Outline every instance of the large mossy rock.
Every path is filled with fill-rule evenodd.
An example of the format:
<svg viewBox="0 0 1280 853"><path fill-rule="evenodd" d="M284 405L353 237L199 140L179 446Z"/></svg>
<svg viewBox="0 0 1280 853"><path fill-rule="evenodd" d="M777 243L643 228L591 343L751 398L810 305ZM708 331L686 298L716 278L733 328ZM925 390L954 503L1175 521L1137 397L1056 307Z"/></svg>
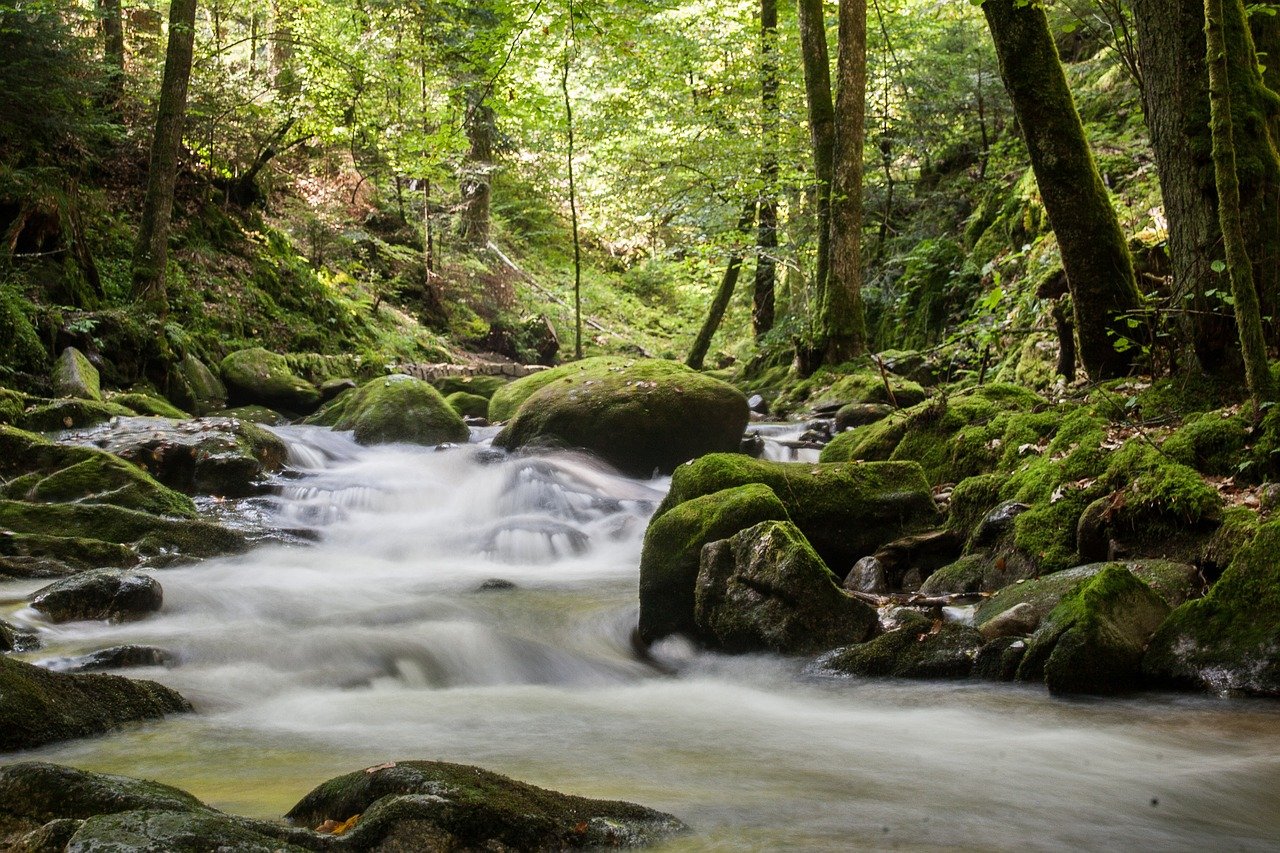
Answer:
<svg viewBox="0 0 1280 853"><path fill-rule="evenodd" d="M171 811L199 811L207 808L191 794L164 784L123 776L96 773L44 762L25 762L0 767L0 814L7 820L24 820L36 825L59 819L81 820L97 815L144 809L159 809Z"/></svg>
<svg viewBox="0 0 1280 853"><path fill-rule="evenodd" d="M128 621L141 618L159 610L164 602L162 586L153 578L142 573L112 569L94 569L55 582L32 593L30 599L32 608L44 614L55 623L82 620Z"/></svg>
<svg viewBox="0 0 1280 853"><path fill-rule="evenodd" d="M98 401L102 401L102 396L99 372L84 354L74 347L67 347L61 354L55 365L53 373L53 385L59 396Z"/></svg>
<svg viewBox="0 0 1280 853"><path fill-rule="evenodd" d="M387 764L332 779L309 793L285 817L296 825L315 828L330 820L340 824L360 815L360 819L344 838L351 849L420 850L526 850L531 851L634 846L653 843L687 828L670 815L628 802L596 800L563 794L529 785L479 768L441 762L411 761Z"/></svg>
<svg viewBox="0 0 1280 853"><path fill-rule="evenodd" d="M490 396L488 419L493 422L505 422L512 418L528 398L546 386L557 381L617 368L624 368L635 363L634 359L612 356L601 356L574 362L544 371L539 371L494 388ZM445 394L455 390L471 390L450 384L437 383Z"/></svg>
<svg viewBox="0 0 1280 853"><path fill-rule="evenodd" d="M112 675L75 675L54 673L17 660L0 656L0 752L27 749L47 743L98 734L129 722L159 718L166 714L191 710L189 704L176 692L153 682L135 681Z"/></svg>
<svg viewBox="0 0 1280 853"><path fill-rule="evenodd" d="M180 420L190 419L191 415L177 407L162 397L149 393L133 391L129 392L115 392L107 394L107 401L128 408L138 415L143 416L162 417Z"/></svg>
<svg viewBox="0 0 1280 853"><path fill-rule="evenodd" d="M104 449L148 471L167 486L191 494L242 497L259 493L267 476L283 467L287 459L287 446L279 437L254 423L228 417L208 417L191 420L176 420L159 416L118 420L68 437L68 441Z"/></svg>
<svg viewBox="0 0 1280 853"><path fill-rule="evenodd" d="M1017 679L1027 681L1043 681L1053 694L1113 694L1141 687L1141 666L1144 652L1152 635L1170 613L1170 606L1148 586L1120 565L1110 564L1082 582L1059 602L1028 642L1027 650L1018 669Z"/></svg>
<svg viewBox="0 0 1280 853"><path fill-rule="evenodd" d="M135 416L135 411L119 403L70 398L38 403L23 413L20 423L23 428L38 432L52 433L68 429L77 429L109 421L114 418Z"/></svg>
<svg viewBox="0 0 1280 853"><path fill-rule="evenodd" d="M446 395L445 400L460 417L487 418L489 399L479 395L461 391L457 391Z"/></svg>
<svg viewBox="0 0 1280 853"><path fill-rule="evenodd" d="M553 377L522 403L514 418L494 440L494 446L514 450L529 446L551 446L588 450L628 474L641 477L672 471L679 464L709 453L733 451L738 448L749 417L746 399L736 388L672 361L642 360L620 364L593 359L572 366L580 369ZM536 379L562 370L558 368L529 378Z"/></svg>
<svg viewBox="0 0 1280 853"><path fill-rule="evenodd" d="M233 352L223 359L220 368L229 393L230 401L235 404L258 404L289 413L309 414L319 406L321 397L315 386L293 373L285 357L259 347Z"/></svg>
<svg viewBox="0 0 1280 853"><path fill-rule="evenodd" d="M402 374L373 379L354 390L345 392L312 417L307 419L307 423L331 427L336 430L352 430L356 441L361 444L410 443L430 446L452 442L466 442L469 437L469 429L440 393L430 383Z"/></svg>
<svg viewBox="0 0 1280 853"><path fill-rule="evenodd" d="M228 392L224 383L205 363L191 353L187 353L179 363L176 370L175 383L177 387L175 398L179 403L194 414L203 415L222 409L227 405Z"/></svg>
<svg viewBox="0 0 1280 853"><path fill-rule="evenodd" d="M902 617L903 621L898 628L862 644L837 649L818 658L811 666L812 671L825 675L851 675L873 677L893 677L919 679L957 679L969 677L984 640L974 628L956 623L935 624L934 620L913 612Z"/></svg>
<svg viewBox="0 0 1280 853"><path fill-rule="evenodd" d="M786 509L771 488L763 484L749 484L692 499L676 506L652 522L646 530L640 565L639 594L639 635L646 644L676 632L693 637L696 631L694 618L695 590L703 547L767 520L790 520Z"/></svg>
<svg viewBox="0 0 1280 853"><path fill-rule="evenodd" d="M1147 676L1158 683L1222 693L1280 696L1280 521L1262 525L1253 541L1242 549L1204 598L1185 603L1173 612L1152 639L1142 665Z"/></svg>
<svg viewBox="0 0 1280 853"><path fill-rule="evenodd" d="M875 552L881 545L911 533L935 528L941 519L920 466L911 462L810 464L773 462L753 459L741 454L711 454L675 469L669 493L653 516L655 521L680 504L698 497L752 483L768 484L783 503L790 517L827 564L842 574L858 560Z"/></svg>
<svg viewBox="0 0 1280 853"><path fill-rule="evenodd" d="M735 653L764 651L797 655L809 654L865 640L877 626L877 611L840 589L839 579L830 571L796 526L787 521L766 521L703 548L695 592L695 622L698 638L712 648Z"/></svg>

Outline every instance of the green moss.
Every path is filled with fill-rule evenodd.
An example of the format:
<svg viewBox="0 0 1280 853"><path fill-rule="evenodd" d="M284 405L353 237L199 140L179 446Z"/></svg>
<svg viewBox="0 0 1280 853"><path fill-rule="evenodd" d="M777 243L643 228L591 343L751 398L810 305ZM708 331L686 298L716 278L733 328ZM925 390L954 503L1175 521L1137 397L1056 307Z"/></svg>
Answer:
<svg viewBox="0 0 1280 853"><path fill-rule="evenodd" d="M48 365L49 358L31 320L34 310L29 302L17 292L7 280L0 280L0 377L16 373L42 374Z"/></svg>
<svg viewBox="0 0 1280 853"><path fill-rule="evenodd" d="M955 679L968 677L983 641L981 635L973 628L955 623L946 623L936 630L932 619L916 614L904 616L905 625L865 643L840 649L818 659L813 666L816 671L823 674L854 675L868 677L892 677L918 679Z"/></svg>
<svg viewBox="0 0 1280 853"><path fill-rule="evenodd" d="M448 376L429 380L442 394L447 396L456 392L462 392L490 399L501 389L510 384L510 380L502 376L477 375L473 376ZM488 412L481 412L481 416L488 416Z"/></svg>
<svg viewBox="0 0 1280 853"><path fill-rule="evenodd" d="M993 473L966 478L958 483L952 492L947 523L947 528L962 536L966 541L974 534L979 524L989 511L1001 502L1001 490L1004 482L1001 476Z"/></svg>
<svg viewBox="0 0 1280 853"><path fill-rule="evenodd" d="M1213 412L1191 417L1161 445L1162 451L1178 462L1205 474L1225 476L1237 473L1245 459L1244 449L1249 436L1250 427L1244 419L1238 416L1224 417L1218 413Z"/></svg>
<svg viewBox="0 0 1280 853"><path fill-rule="evenodd" d="M445 400L448 404L460 417L476 417L483 418L487 416L489 404L488 399L482 396L462 391L457 391L446 395Z"/></svg>
<svg viewBox="0 0 1280 853"><path fill-rule="evenodd" d="M938 594L971 593L983 591L992 591L1002 585L998 580L993 582L992 559L984 554L969 554L952 563L937 570L927 578L920 588L920 592L926 594Z"/></svg>
<svg viewBox="0 0 1280 853"><path fill-rule="evenodd" d="M338 397L306 422L329 426L337 430L353 430L356 441L362 444L400 442L433 445L449 442L465 442L469 436L468 428L435 388L426 382L402 374L372 380Z"/></svg>
<svg viewBox="0 0 1280 853"><path fill-rule="evenodd" d="M526 400L542 388L555 382L585 375L595 375L608 370L635 364L637 360L619 357L603 356L570 363L518 379L494 390L490 400L488 415L489 421L502 422L510 420Z"/></svg>
<svg viewBox="0 0 1280 853"><path fill-rule="evenodd" d="M140 415L165 417L181 420L192 417L163 398L155 395L135 392L109 393L106 401L125 407Z"/></svg>
<svg viewBox="0 0 1280 853"><path fill-rule="evenodd" d="M25 413L21 422L24 428L41 432L55 432L67 429L77 429L108 421L115 417L133 417L136 413L132 410L113 402L98 402L80 399L63 399L34 407Z"/></svg>
<svg viewBox="0 0 1280 853"><path fill-rule="evenodd" d="M1129 522L1134 528L1160 520L1189 525L1205 521L1218 521L1221 517L1223 502L1218 492L1189 467L1173 461L1145 442L1132 439L1112 455L1104 478L1106 485L1115 490L1125 489L1124 505L1119 514L1120 522Z"/></svg>
<svg viewBox="0 0 1280 853"><path fill-rule="evenodd" d="M9 389L0 387L0 425L12 425L17 424L21 421L25 407L25 400L23 395Z"/></svg>
<svg viewBox="0 0 1280 853"><path fill-rule="evenodd" d="M839 406L854 403L893 403L905 409L916 405L926 399L926 392L919 384L891 373L884 375L871 365L869 359L862 359L833 367L822 367L807 378L791 383L776 400L776 408L785 413L806 406L814 408Z"/></svg>
<svg viewBox="0 0 1280 853"><path fill-rule="evenodd" d="M24 558L47 565L51 562L66 567L66 571L81 571L102 567L128 568L138 563L139 557L126 546L97 539L40 534L15 533L7 531L0 535L0 556Z"/></svg>
<svg viewBox="0 0 1280 853"><path fill-rule="evenodd" d="M176 552L195 557L207 557L242 550L246 543L242 535L234 531L201 521L167 519L132 510L104 504L38 504L0 499L0 527L20 533L31 533L62 537L79 537L135 546L142 554L159 556Z"/></svg>
<svg viewBox="0 0 1280 853"><path fill-rule="evenodd" d="M753 483L694 498L679 504L652 520L646 531L640 564L639 596L640 600L639 631L644 642L651 642L672 633L695 634L694 615L694 592L702 549L710 542L723 539L765 520L790 520L787 511L772 489L763 484Z"/></svg>
<svg viewBox="0 0 1280 853"><path fill-rule="evenodd" d="M284 411L306 413L313 411L319 404L319 393L313 385L293 373L284 357L260 347L232 352L221 362L221 372L234 402L253 403Z"/></svg>
<svg viewBox="0 0 1280 853"><path fill-rule="evenodd" d="M58 395L87 400L102 401L99 372L83 353L73 347L67 347L62 353L54 367L53 376L53 383Z"/></svg>

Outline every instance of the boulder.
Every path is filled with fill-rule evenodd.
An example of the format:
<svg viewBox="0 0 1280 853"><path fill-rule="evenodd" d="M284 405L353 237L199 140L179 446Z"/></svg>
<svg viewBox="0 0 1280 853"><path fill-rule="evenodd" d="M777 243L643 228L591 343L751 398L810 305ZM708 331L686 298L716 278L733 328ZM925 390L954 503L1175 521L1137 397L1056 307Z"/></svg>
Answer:
<svg viewBox="0 0 1280 853"><path fill-rule="evenodd" d="M1017 678L1024 681L1043 680L1053 694L1112 694L1134 689L1140 685L1143 653L1151 636L1170 613L1169 605L1131 572L1116 564L1109 564L1079 584L1058 603L1028 642L1027 650L1018 669Z"/></svg>
<svg viewBox="0 0 1280 853"><path fill-rule="evenodd" d="M21 578L56 578L100 567L129 568L139 563L139 556L127 546L84 537L21 533L0 529L0 575Z"/></svg>
<svg viewBox="0 0 1280 853"><path fill-rule="evenodd" d="M787 511L772 489L762 484L749 484L685 501L651 522L646 531L640 564L639 597L639 635L644 642L652 642L674 632L692 636L696 633L694 618L695 590L703 547L767 520L788 520Z"/></svg>
<svg viewBox="0 0 1280 853"><path fill-rule="evenodd" d="M653 517L660 518L674 507L693 498L750 483L762 483L771 487L786 508L789 516L828 565L843 571L863 556L874 553L882 544L912 533L936 527L940 518L929 487L916 463L789 463L755 460L740 454L711 454L674 470L670 490Z"/></svg>
<svg viewBox="0 0 1280 853"><path fill-rule="evenodd" d="M58 672L92 672L139 667L172 666L176 661L171 653L157 647L134 645L124 645L102 649L72 658L62 658L49 661L42 661L41 665Z"/></svg>
<svg viewBox="0 0 1280 853"><path fill-rule="evenodd" d="M1039 628L1042 619L1035 606L1028 602L1021 602L989 619L981 626L980 633L984 639L989 640L1005 637L1023 637L1031 635Z"/></svg>
<svg viewBox="0 0 1280 853"><path fill-rule="evenodd" d="M462 381L477 383L483 377L474 377L437 380L437 384L445 394L457 390L467 390L491 398L487 418L492 422L505 422L513 417L528 398L546 386L560 380L591 375L614 368L624 368L636 362L632 359L613 356L603 356L581 360L543 371L539 371L507 383L496 386L487 394L472 387L463 387L455 383Z"/></svg>
<svg viewBox="0 0 1280 853"><path fill-rule="evenodd" d="M358 383L353 379L345 377L341 378L334 378L323 381L319 386L319 390L322 403L327 403L335 399L343 393L349 390L353 390L358 387Z"/></svg>
<svg viewBox="0 0 1280 853"><path fill-rule="evenodd" d="M695 593L695 622L699 638L709 646L729 652L767 651L784 654L811 654L845 644L861 642L876 629L876 610L842 591L837 580L795 525L785 521L766 521L703 548Z"/></svg>
<svg viewBox="0 0 1280 853"><path fill-rule="evenodd" d="M175 398L181 405L196 415L204 415L225 407L228 397L227 388L219 377L202 361L191 353L186 353L178 364L176 372L176 381L177 391Z"/></svg>
<svg viewBox="0 0 1280 853"><path fill-rule="evenodd" d="M150 681L135 681L112 675L83 675L54 673L20 661L0 656L0 720L0 751L28 749L47 743L98 734L129 722L158 718L166 714L191 710L189 704L175 691Z"/></svg>
<svg viewBox="0 0 1280 853"><path fill-rule="evenodd" d="M749 417L745 397L734 387L671 361L641 360L619 364L592 359L576 365L579 369L553 378L523 402L512 421L493 439L493 446L513 450L528 446L549 446L582 449L597 455L626 474L641 477L670 472L679 464L709 453L737 451ZM491 420L495 402L490 402ZM544 373L558 373L559 368Z"/></svg>
<svg viewBox="0 0 1280 853"><path fill-rule="evenodd" d="M81 820L98 815L145 809L162 809L170 811L200 811L208 808L188 792L163 784L124 776L97 773L43 762L23 762L0 767L0 813L7 820L25 820L34 826L61 819Z"/></svg>
<svg viewBox="0 0 1280 853"><path fill-rule="evenodd" d="M563 794L519 782L476 767L429 761L390 762L330 780L309 793L285 817L295 825L311 828L344 824L359 816L353 827L343 835L345 846L358 850L554 850L637 846L654 843L687 828L673 816L627 802L596 800Z"/></svg>
<svg viewBox="0 0 1280 853"><path fill-rule="evenodd" d="M21 419L21 425L28 430L50 433L68 429L77 429L108 421L118 417L131 417L137 414L133 410L114 402L107 402L79 399L63 399L37 405L26 411Z"/></svg>
<svg viewBox="0 0 1280 853"><path fill-rule="evenodd" d="M914 591L919 588L921 582L938 569L953 562L959 556L964 544L963 539L953 531L942 529L909 535L884 544L873 555L880 564L890 588Z"/></svg>
<svg viewBox="0 0 1280 853"><path fill-rule="evenodd" d="M171 418L181 420L189 419L191 416L163 398L153 394L138 392L122 392L107 394L107 401L124 407L131 410L138 415Z"/></svg>
<svg viewBox="0 0 1280 853"><path fill-rule="evenodd" d="M32 607L56 623L84 620L128 621L138 619L159 610L163 602L162 586L152 577L136 572L113 569L94 569L57 581L34 592L29 599Z"/></svg>
<svg viewBox="0 0 1280 853"><path fill-rule="evenodd" d="M215 851L236 851L240 853L302 853L309 850L334 849L329 845L322 846L317 835L293 831L295 843L286 840L291 834L288 830L267 822L238 818L212 811L166 811L146 809L94 816L80 824L67 840L65 849L77 853L113 853L118 850L133 853L211 853Z"/></svg>
<svg viewBox="0 0 1280 853"><path fill-rule="evenodd" d="M0 619L0 653L6 653L16 651L24 651L39 648L39 639L35 634Z"/></svg>
<svg viewBox="0 0 1280 853"><path fill-rule="evenodd" d="M479 395L461 391L451 393L445 397L447 403L460 417L487 418L489 399Z"/></svg>
<svg viewBox="0 0 1280 853"><path fill-rule="evenodd" d="M1011 636L993 639L984 644L978 653L973 665L972 678L1006 682L1015 680L1018 668L1026 652L1027 644L1024 638Z"/></svg>
<svg viewBox="0 0 1280 853"><path fill-rule="evenodd" d="M238 403L258 404L281 411L302 414L312 413L320 405L320 393L313 385L292 372L285 357L258 347L233 352L223 359L220 368L229 392L230 402Z"/></svg>
<svg viewBox="0 0 1280 853"><path fill-rule="evenodd" d="M246 405L216 411L210 414L216 417L229 418L241 421L264 426L281 426L290 424L290 419L284 415L276 411L260 405Z"/></svg>
<svg viewBox="0 0 1280 853"><path fill-rule="evenodd" d="M1280 521L1262 525L1254 539L1241 550L1204 598L1184 603L1173 612L1152 638L1142 665L1145 673L1157 683L1221 693L1233 693L1277 697L1280 692Z"/></svg>
<svg viewBox="0 0 1280 853"><path fill-rule="evenodd" d="M280 438L254 423L227 417L209 417L183 421L156 417L122 419L67 437L78 445L100 448L140 466L165 485L187 493L239 497L260 493L267 475L282 468L287 458L287 447Z"/></svg>
<svg viewBox="0 0 1280 853"><path fill-rule="evenodd" d="M834 427L837 434L852 428L872 424L884 419L894 412L894 408L888 404L868 403L851 403L842 407L836 412Z"/></svg>
<svg viewBox="0 0 1280 853"><path fill-rule="evenodd" d="M955 679L969 677L983 640L978 632L967 626L956 623L938 623L920 614L903 615L901 626L868 642L837 649L819 657L810 667L813 672L828 675L886 676L921 679Z"/></svg>
<svg viewBox="0 0 1280 853"><path fill-rule="evenodd" d="M352 430L356 441L361 444L406 443L429 445L467 441L470 433L464 422L432 385L422 380L401 374L371 380L360 387L340 396L315 415L307 419L305 423L329 426L336 430Z"/></svg>
<svg viewBox="0 0 1280 853"><path fill-rule="evenodd" d="M61 354L55 365L53 373L53 385L58 395L87 400L102 401L99 372L84 354L74 347L67 347Z"/></svg>
<svg viewBox="0 0 1280 853"><path fill-rule="evenodd" d="M874 555L858 560L844 580L842 586L846 591L874 594L882 594L887 592L889 588L886 579L884 568L879 560Z"/></svg>

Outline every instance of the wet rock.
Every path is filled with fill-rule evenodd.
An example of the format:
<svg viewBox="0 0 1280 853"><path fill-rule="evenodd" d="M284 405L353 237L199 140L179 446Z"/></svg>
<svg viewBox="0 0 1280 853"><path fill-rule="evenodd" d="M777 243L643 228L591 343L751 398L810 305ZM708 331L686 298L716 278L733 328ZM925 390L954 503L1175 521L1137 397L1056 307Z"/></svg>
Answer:
<svg viewBox="0 0 1280 853"><path fill-rule="evenodd" d="M138 392L124 392L107 394L107 402L123 406L138 415L172 418L180 420L189 419L191 415L181 410L165 399L154 394Z"/></svg>
<svg viewBox="0 0 1280 853"><path fill-rule="evenodd" d="M313 412L320 405L320 393L312 384L293 373L284 357L263 348L252 348L231 353L222 362L220 368L228 389L231 402L238 404L257 404L281 411L302 414Z"/></svg>
<svg viewBox="0 0 1280 853"><path fill-rule="evenodd" d="M102 398L99 372L84 354L74 347L67 347L61 354L54 368L53 377L53 384L57 394L61 396L101 402Z"/></svg>
<svg viewBox="0 0 1280 853"><path fill-rule="evenodd" d="M865 639L877 626L876 610L840 590L837 580L793 523L782 521L766 521L703 548L695 593L695 622L699 638L714 648L732 652L769 651L784 654L808 654Z"/></svg>
<svg viewBox="0 0 1280 853"><path fill-rule="evenodd" d="M882 594L888 592L888 587L883 566L875 556L869 556L858 560L843 582L843 588L849 591L876 594Z"/></svg>
<svg viewBox="0 0 1280 853"><path fill-rule="evenodd" d="M32 607L41 612L54 622L89 620L129 621L141 618L160 609L163 602L163 590L154 578L141 573L111 569L95 569L53 583L34 592L29 599Z"/></svg>
<svg viewBox="0 0 1280 853"><path fill-rule="evenodd" d="M642 641L649 643L673 633L695 636L695 592L702 550L705 545L726 538L766 520L788 520L787 511L773 490L762 484L749 484L685 501L651 522L646 531L640 565L639 596L639 631Z"/></svg>
<svg viewBox="0 0 1280 853"><path fill-rule="evenodd" d="M453 442L465 442L469 437L469 430L458 415L430 383L401 374L373 380L339 397L305 422L331 427L336 430L353 430L356 442L367 445L389 443L412 443L430 446Z"/></svg>
<svg viewBox="0 0 1280 853"><path fill-rule="evenodd" d="M983 642L981 636L973 628L955 623L936 623L931 619L918 614L905 615L902 626L863 644L836 649L818 658L810 667L813 672L830 675L886 676L920 679L951 679L966 678L971 674L976 656Z"/></svg>
<svg viewBox="0 0 1280 853"><path fill-rule="evenodd" d="M0 767L0 811L6 818L23 820L39 825L54 820L82 820L97 815L144 809L162 809L172 811L196 811L208 809L199 800L184 791L164 784L123 776L96 773L43 762L23 762Z"/></svg>
<svg viewBox="0 0 1280 853"><path fill-rule="evenodd" d="M835 414L835 433L840 433L852 428L872 424L880 421L889 416L894 410L892 406L886 404L868 403L852 403L841 407Z"/></svg>
<svg viewBox="0 0 1280 853"><path fill-rule="evenodd" d="M8 657L0 657L0 694L5 698L0 704L0 751L27 749L51 742L99 734L128 722L157 718L169 713L187 711L191 708L179 694L154 682L135 681L112 675L83 675L54 673Z"/></svg>
<svg viewBox="0 0 1280 853"><path fill-rule="evenodd" d="M1140 686L1143 653L1152 635L1169 614L1170 606L1133 574L1118 564L1109 564L1081 583L1063 598L1028 641L1027 652L1018 668L1017 679L1027 681L1043 680L1051 692L1062 694L1114 694Z"/></svg>
<svg viewBox="0 0 1280 853"><path fill-rule="evenodd" d="M653 843L687 829L677 818L633 803L589 799L549 791L474 767L439 762L411 761L389 763L333 779L313 790L285 816L297 826L318 827L329 821L340 824L357 815L362 816L344 836L345 845L357 850L551 850L637 846Z"/></svg>
<svg viewBox="0 0 1280 853"><path fill-rule="evenodd" d="M214 851L239 851L243 853L301 853L308 850L333 849L330 845L321 846L315 835L294 831L292 844L289 831L267 822L234 817L211 811L160 811L147 809L95 816L85 820L68 840L66 850L70 853L114 853L119 850L134 853L210 853Z"/></svg>
<svg viewBox="0 0 1280 853"><path fill-rule="evenodd" d="M350 378L337 378L326 380L320 384L319 390L322 403L328 403L346 391L353 390L358 387L358 383L354 380Z"/></svg>
<svg viewBox="0 0 1280 853"><path fill-rule="evenodd" d="M490 578L481 583L477 590L481 592L496 591L504 591L518 589L517 585L512 581L500 578Z"/></svg>
<svg viewBox="0 0 1280 853"><path fill-rule="evenodd" d="M654 515L655 520L684 501L749 483L762 483L772 488L787 510L788 515L828 565L849 566L862 557L875 552L884 543L907 534L936 526L940 518L930 489L916 463L786 463L754 460L740 454L711 454L679 467L673 474L670 490Z"/></svg>
<svg viewBox="0 0 1280 853"><path fill-rule="evenodd" d="M963 546L963 539L953 531L943 529L910 535L882 545L874 554L883 569L890 588L917 590L922 582L937 569L950 563L958 557ZM907 574L914 571L915 575L911 580L907 580Z"/></svg>
<svg viewBox="0 0 1280 853"><path fill-rule="evenodd" d="M1158 684L1215 692L1280 697L1280 572L1280 523L1272 522L1261 526L1254 540L1242 549L1203 599L1189 601L1176 609L1152 638L1143 662L1144 673Z"/></svg>
<svg viewBox="0 0 1280 853"><path fill-rule="evenodd" d="M80 445L103 449L148 471L163 484L186 493L241 497L259 493L267 475L282 468L287 457L287 447L281 439L255 424L233 418L211 417L185 421L150 417L124 419L70 436L68 440Z"/></svg>
<svg viewBox="0 0 1280 853"><path fill-rule="evenodd" d="M979 651L974 663L972 677L985 680L998 681L1013 681L1027 648L1026 640L1015 637L1001 637L987 642Z"/></svg>
<svg viewBox="0 0 1280 853"><path fill-rule="evenodd" d="M920 585L919 591L929 595L986 592L993 592L1023 579L1031 568L1024 562L981 552L963 556L954 562L935 571Z"/></svg>
<svg viewBox="0 0 1280 853"><path fill-rule="evenodd" d="M136 645L123 645L95 651L82 656L45 661L41 665L58 672L95 672L137 667L171 666L176 663L175 657L169 652L155 647Z"/></svg>
<svg viewBox="0 0 1280 853"><path fill-rule="evenodd" d="M1005 501L997 506L984 516L973 534L973 546L984 546L993 544L1006 534L1012 531L1014 521L1017 516L1030 509L1029 505L1015 501Z"/></svg>
<svg viewBox="0 0 1280 853"><path fill-rule="evenodd" d="M175 372L177 391L175 398L184 408L198 416L207 414L225 408L228 397L227 388L208 366L193 354L187 352L179 363Z"/></svg>
<svg viewBox="0 0 1280 853"><path fill-rule="evenodd" d="M26 429L38 432L52 433L67 429L77 429L108 421L120 417L131 417L136 414L133 410L116 403L77 399L63 399L35 406L25 412L21 420L22 426Z"/></svg>
<svg viewBox="0 0 1280 853"><path fill-rule="evenodd" d="M978 629L985 640L992 640L1003 637L1024 637L1034 633L1041 623L1041 617L1035 606L1028 602L1021 602L989 619Z"/></svg>
<svg viewBox="0 0 1280 853"><path fill-rule="evenodd" d="M741 453L755 459L759 459L763 456L766 443L764 438L758 433L751 432L743 437L740 447Z"/></svg>
<svg viewBox="0 0 1280 853"><path fill-rule="evenodd" d="M290 423L290 418L272 409L258 405L245 405L216 411L211 413L211 417L229 418L262 426L282 426Z"/></svg>
<svg viewBox="0 0 1280 853"><path fill-rule="evenodd" d="M770 409L768 402L761 394L753 394L748 397L747 402L749 411L759 414L768 414Z"/></svg>
<svg viewBox="0 0 1280 853"><path fill-rule="evenodd" d="M734 387L671 361L644 359L624 362L608 359L591 359L544 372L556 375L523 401L511 422L493 439L493 446L513 450L534 445L582 449L598 456L628 475L642 477L671 472L677 465L708 453L738 451L748 417L745 397ZM493 419L496 395L489 408ZM511 388L536 377L513 382Z"/></svg>
<svg viewBox="0 0 1280 853"><path fill-rule="evenodd" d="M24 651L38 648L39 644L38 637L34 634L0 619L0 653L4 653L16 651Z"/></svg>

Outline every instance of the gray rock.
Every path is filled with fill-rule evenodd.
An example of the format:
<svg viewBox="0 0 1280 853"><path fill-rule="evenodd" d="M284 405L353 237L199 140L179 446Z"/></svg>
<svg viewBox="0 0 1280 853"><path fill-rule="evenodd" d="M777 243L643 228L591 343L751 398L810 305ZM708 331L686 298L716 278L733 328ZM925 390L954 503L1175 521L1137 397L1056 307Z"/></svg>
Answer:
<svg viewBox="0 0 1280 853"><path fill-rule="evenodd" d="M1026 504L1015 501L1007 501L997 506L984 516L974 534L972 545L979 546L992 544L1010 530L1016 517L1031 508Z"/></svg>
<svg viewBox="0 0 1280 853"><path fill-rule="evenodd" d="M869 556L861 559L856 563L844 580L843 589L850 591L877 594L882 594L888 591L888 587L883 567L878 559L873 556Z"/></svg>
<svg viewBox="0 0 1280 853"><path fill-rule="evenodd" d="M102 402L99 372L84 354L74 347L67 347L61 354L54 368L53 382L57 395Z"/></svg>
<svg viewBox="0 0 1280 853"><path fill-rule="evenodd" d="M837 649L818 658L809 668L816 673L867 676L886 676L917 679L944 679L967 678L971 673L983 639L974 629L955 623L936 625L933 620L918 614L903 617L901 626L866 643Z"/></svg>
<svg viewBox="0 0 1280 853"><path fill-rule="evenodd" d="M1002 612L983 624L979 630L985 640L991 640L1002 637L1025 637L1033 633L1040 625L1041 615L1030 602L1022 602Z"/></svg>
<svg viewBox="0 0 1280 853"><path fill-rule="evenodd" d="M204 363L191 353L186 353L177 368L176 375L178 390L176 396L180 404L186 409L196 415L204 415L223 408L227 402L228 394L226 386Z"/></svg>
<svg viewBox="0 0 1280 853"><path fill-rule="evenodd" d="M78 657L58 659L41 663L58 672L93 672L136 667L172 666L176 661L174 656L165 650L149 646L131 645L123 645L95 651Z"/></svg>
<svg viewBox="0 0 1280 853"><path fill-rule="evenodd" d="M82 620L101 620L124 621L141 618L160 609L163 602L163 592L160 584L148 575L115 569L97 569L78 574L55 582L36 591L30 598L31 607L47 615L54 623Z"/></svg>
<svg viewBox="0 0 1280 853"><path fill-rule="evenodd" d="M878 422L889 416L894 410L892 406L886 404L866 403L853 403L841 407L835 414L835 433L839 433L852 428Z"/></svg>

